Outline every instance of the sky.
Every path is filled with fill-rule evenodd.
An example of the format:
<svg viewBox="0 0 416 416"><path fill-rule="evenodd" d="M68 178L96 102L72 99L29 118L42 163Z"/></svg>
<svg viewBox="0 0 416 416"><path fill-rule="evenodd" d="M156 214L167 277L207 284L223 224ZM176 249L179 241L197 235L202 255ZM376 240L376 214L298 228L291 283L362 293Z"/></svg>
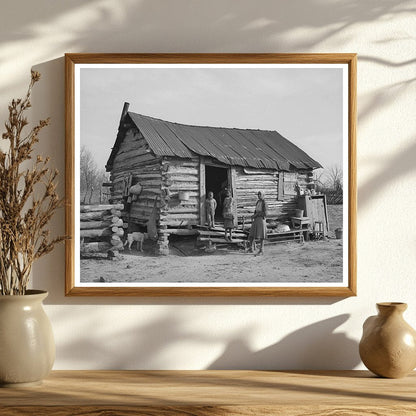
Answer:
<svg viewBox="0 0 416 416"><path fill-rule="evenodd" d="M185 68L96 68L80 68L80 144L86 146L92 153L99 168L104 168L114 144L124 102L130 102L129 111L177 123L209 126L275 130L298 146L327 169L335 165L342 166L343 120L343 86L342 69L329 66L318 68L290 68L286 67L272 68L195 68Z"/></svg>

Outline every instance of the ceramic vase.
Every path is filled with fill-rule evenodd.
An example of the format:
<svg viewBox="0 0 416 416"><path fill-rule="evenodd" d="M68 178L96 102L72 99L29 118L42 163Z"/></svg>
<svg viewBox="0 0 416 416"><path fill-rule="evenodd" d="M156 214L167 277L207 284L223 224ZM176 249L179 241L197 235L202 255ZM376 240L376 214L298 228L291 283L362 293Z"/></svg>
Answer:
<svg viewBox="0 0 416 416"><path fill-rule="evenodd" d="M52 368L55 357L55 346L51 324L43 308L43 300L47 297L48 293L44 291L28 290L25 295L0 296L0 386L7 387L22 386L40 384L43 378L47 376Z"/></svg>
<svg viewBox="0 0 416 416"><path fill-rule="evenodd" d="M368 369L377 375L389 378L400 378L405 376L411 372L416 366L416 331L403 319L403 313L407 308L407 304L403 303L377 303L378 315L369 317L364 323L363 328L363 335L359 345L359 350L360 356L363 362Z"/></svg>

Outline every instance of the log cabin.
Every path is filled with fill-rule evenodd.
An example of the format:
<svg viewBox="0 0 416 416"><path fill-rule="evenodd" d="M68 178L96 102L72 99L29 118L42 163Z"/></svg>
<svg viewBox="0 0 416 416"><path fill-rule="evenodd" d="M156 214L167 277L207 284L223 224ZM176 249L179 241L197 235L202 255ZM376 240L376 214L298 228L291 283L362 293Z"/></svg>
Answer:
<svg viewBox="0 0 416 416"><path fill-rule="evenodd" d="M115 143L106 165L106 171L110 172L111 188L111 203L125 203L124 222L140 227L159 240L160 254L166 252L170 234L184 235L192 232L192 228L206 224L205 199L208 192L212 192L218 204L216 212L216 223L221 223L223 193L225 188L229 189L233 198L233 208L236 227L242 228L250 223L259 191L264 191L268 207L268 221L285 221L296 208L298 195L313 186L313 170L322 166L294 144L275 131L186 125L162 120L128 111L130 103L124 103Z"/></svg>

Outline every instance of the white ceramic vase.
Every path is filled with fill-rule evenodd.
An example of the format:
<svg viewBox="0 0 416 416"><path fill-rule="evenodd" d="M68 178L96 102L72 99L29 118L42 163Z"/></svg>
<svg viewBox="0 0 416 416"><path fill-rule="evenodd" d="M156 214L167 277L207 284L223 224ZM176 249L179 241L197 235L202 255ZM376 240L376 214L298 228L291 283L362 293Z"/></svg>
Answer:
<svg viewBox="0 0 416 416"><path fill-rule="evenodd" d="M39 384L49 373L52 368L55 358L55 346L51 323L44 310L42 302L48 295L46 291L28 290L25 295L0 296L0 386L5 387L21 386Z"/></svg>

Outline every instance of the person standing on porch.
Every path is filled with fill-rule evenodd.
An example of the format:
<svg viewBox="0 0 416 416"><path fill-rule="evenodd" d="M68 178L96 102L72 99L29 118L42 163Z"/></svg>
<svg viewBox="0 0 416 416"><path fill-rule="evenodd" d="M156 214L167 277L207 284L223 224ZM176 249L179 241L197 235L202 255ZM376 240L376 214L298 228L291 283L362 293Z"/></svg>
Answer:
<svg viewBox="0 0 416 416"><path fill-rule="evenodd" d="M232 241L232 230L234 227L234 216L232 212L232 210L233 200L231 196L231 192L227 189L225 193L225 198L223 202L223 212L225 235L225 240L230 241ZM229 238L228 236L229 233Z"/></svg>
<svg viewBox="0 0 416 416"><path fill-rule="evenodd" d="M214 228L215 226L215 211L217 207L217 203L213 196L213 192L208 192L208 195L205 203L206 211L206 216L209 228Z"/></svg>
<svg viewBox="0 0 416 416"><path fill-rule="evenodd" d="M254 213L252 217L253 220L249 235L250 252L254 251L254 240L260 240L260 247L256 255L262 255L264 251L264 241L267 236L267 227L266 223L267 211L267 204L264 198L264 192L260 191L257 193L258 198Z"/></svg>

